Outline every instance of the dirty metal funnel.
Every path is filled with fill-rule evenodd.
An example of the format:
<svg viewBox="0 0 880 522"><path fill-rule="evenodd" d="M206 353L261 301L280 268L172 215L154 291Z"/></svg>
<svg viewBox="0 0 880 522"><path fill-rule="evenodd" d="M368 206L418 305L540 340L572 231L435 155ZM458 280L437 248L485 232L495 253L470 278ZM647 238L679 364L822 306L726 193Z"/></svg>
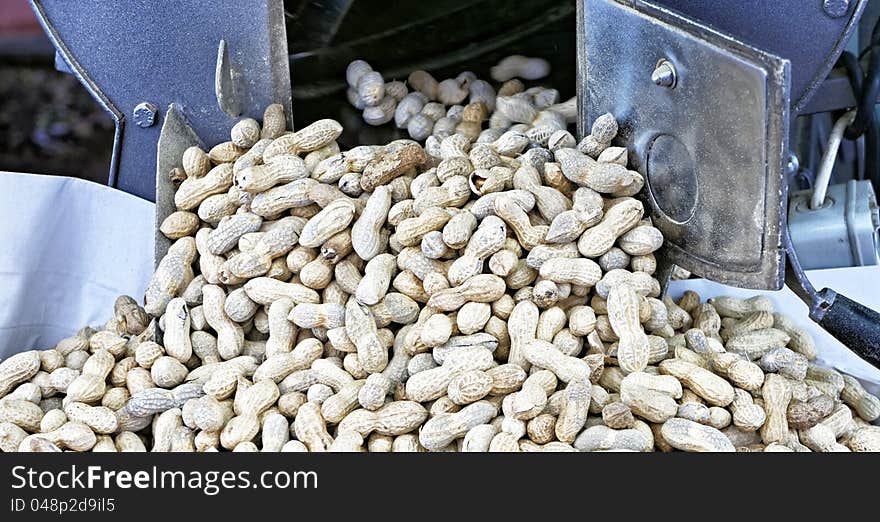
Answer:
<svg viewBox="0 0 880 522"><path fill-rule="evenodd" d="M638 0L579 0L578 8L579 132L582 136L596 117L610 111L620 123L619 144L630 149L629 165L643 175L647 185L642 198L655 226L663 232L666 244L658 254L658 278L664 286L674 264L706 278L732 286L768 290L779 290L786 281L809 304L811 318L868 361L880 368L880 315L830 290L815 291L800 268L790 242L785 221L787 198L784 170L787 163L792 77L790 62L657 4Z"/></svg>
<svg viewBox="0 0 880 522"><path fill-rule="evenodd" d="M765 289L779 289L783 282L784 251L781 246L779 225L785 200L784 185L789 115L789 62L722 35L667 10L645 5L627 7L615 1L587 1L581 17L580 120L583 124L608 111L620 121L619 137L631 151L631 166L646 176L646 207L666 239L665 264L674 263L710 279L726 284Z"/></svg>

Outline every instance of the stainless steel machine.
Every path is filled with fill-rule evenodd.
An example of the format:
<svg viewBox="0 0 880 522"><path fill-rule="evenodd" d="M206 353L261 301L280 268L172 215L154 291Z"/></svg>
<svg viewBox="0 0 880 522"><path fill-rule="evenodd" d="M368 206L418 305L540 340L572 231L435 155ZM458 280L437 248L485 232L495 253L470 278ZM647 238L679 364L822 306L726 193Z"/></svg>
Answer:
<svg viewBox="0 0 880 522"><path fill-rule="evenodd" d="M674 264L718 282L756 289L780 289L785 282L809 304L811 317L868 361L880 367L880 315L828 289L816 291L805 276L799 256L811 267L877 264L877 230L880 226L874 183L878 175L878 130L872 114L880 86L880 36L872 33L866 53L870 61L863 86L858 58L843 52L867 6L867 0L742 0L735 2L705 2L693 0L572 0L560 3L560 13L576 4L578 90L581 134L597 115L611 111L621 123L620 142L631 149L631 164L646 177L645 205L667 240L661 262L667 276ZM266 104L280 101L292 110L284 3L280 0L213 3L179 0L173 9L159 9L147 2L30 0L58 52L58 67L73 72L117 122L110 184L156 201L160 214L171 207L171 189L166 175L187 145L219 141L218 133L240 115L258 116ZM843 110L823 144L823 156L805 191L794 182L806 172L798 155L799 116ZM843 138L859 143L858 177L845 183L831 184L838 148ZM349 9L351 1L328 2L326 17L338 17ZM852 74L828 76L837 63ZM157 256L168 246L161 234L157 241Z"/></svg>
<svg viewBox="0 0 880 522"><path fill-rule="evenodd" d="M868 361L880 367L880 314L828 289L815 290L803 272L787 221L789 198L786 173L790 162L790 133L794 118L805 110L833 66L866 5L867 1L783 2L690 2L683 0L581 0L578 13L580 130L584 129L599 115L610 111L622 123L619 137L631 150L631 164L646 177L645 199L654 222L667 239L661 264L668 275L675 264L710 279L731 285L760 289L780 289L785 282L809 305L811 318ZM843 129L866 117L861 106L856 113L847 113L832 133L823 172L818 173L812 208L817 210L826 205L826 187ZM804 209L802 200L795 199L795 216ZM842 211L855 215L854 203ZM873 112L876 90L868 110ZM876 210L876 200L866 204Z"/></svg>

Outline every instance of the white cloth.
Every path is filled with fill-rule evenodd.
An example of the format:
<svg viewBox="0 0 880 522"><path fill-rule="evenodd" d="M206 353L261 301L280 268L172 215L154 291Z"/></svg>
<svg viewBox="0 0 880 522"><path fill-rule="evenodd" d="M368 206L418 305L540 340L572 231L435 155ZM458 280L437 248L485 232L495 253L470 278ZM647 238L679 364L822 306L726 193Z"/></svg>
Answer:
<svg viewBox="0 0 880 522"><path fill-rule="evenodd" d="M880 395L880 370L861 359L815 323L809 319L807 306L788 287L776 292L764 292L730 287L702 279L693 279L682 281L673 281L669 288L669 295L676 299L687 290L694 290L704 299L721 295L728 295L744 298L759 294L767 295L774 304L776 310L789 315L796 324L808 330L815 339L820 361L852 375L857 378L876 395ZM808 277L817 289L828 287L870 308L880 311L880 266L868 266L807 271Z"/></svg>
<svg viewBox="0 0 880 522"><path fill-rule="evenodd" d="M141 302L144 290L153 271L154 207L152 203L102 185L71 178L0 172L0 331L0 358L31 348L47 348L86 325L99 326L111 317L114 300L118 295L129 294ZM809 319L806 305L788 288L778 292L761 292L769 296L779 311L790 315L797 324L808 329L816 340L821 360L858 378L880 393L880 371L856 356ZM810 271L809 275L816 288L829 287L876 310L880 310L880 266ZM734 288L703 280L673 281L669 294L676 298L688 289L695 290L704 298L720 295L747 297L760 292Z"/></svg>
<svg viewBox="0 0 880 522"><path fill-rule="evenodd" d="M47 348L86 325L101 325L112 316L116 296L127 294L140 301L153 269L154 204L106 186L75 178L0 172L0 359L17 352L35 348Z"/></svg>

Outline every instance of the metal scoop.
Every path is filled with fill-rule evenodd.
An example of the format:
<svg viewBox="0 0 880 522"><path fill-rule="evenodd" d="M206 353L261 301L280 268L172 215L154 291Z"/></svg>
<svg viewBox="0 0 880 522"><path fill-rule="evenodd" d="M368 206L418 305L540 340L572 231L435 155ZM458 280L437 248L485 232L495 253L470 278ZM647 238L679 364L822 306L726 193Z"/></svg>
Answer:
<svg viewBox="0 0 880 522"><path fill-rule="evenodd" d="M788 158L789 125L792 115L792 74L790 61L755 47L655 3L636 0L580 0L578 14L579 132L584 135L593 119L606 112L614 114L620 125L618 139L631 150L630 165L646 178L645 205L654 223L667 239L658 259L658 276L664 288L674 264L709 279L734 286L777 291L785 282L808 304L811 318L868 362L880 368L880 314L827 288L816 292L799 265L786 226L787 189L784 176ZM800 105L809 94L799 83L795 98Z"/></svg>

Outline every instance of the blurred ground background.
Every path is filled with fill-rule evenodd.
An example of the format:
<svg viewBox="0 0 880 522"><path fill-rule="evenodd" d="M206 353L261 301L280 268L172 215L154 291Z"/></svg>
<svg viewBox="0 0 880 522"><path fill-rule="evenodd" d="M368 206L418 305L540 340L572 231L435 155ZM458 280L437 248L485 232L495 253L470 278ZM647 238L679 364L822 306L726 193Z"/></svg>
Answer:
<svg viewBox="0 0 880 522"><path fill-rule="evenodd" d="M53 174L79 177L106 183L112 146L114 126L111 119L95 102L75 77L54 70L54 50L36 20L26 0L1 0L0 5L0 170Z"/></svg>
<svg viewBox="0 0 880 522"><path fill-rule="evenodd" d="M0 170L53 174L79 177L105 183L112 149L114 126L112 121L73 76L62 74L51 68L30 63L0 66L0 166Z"/></svg>

